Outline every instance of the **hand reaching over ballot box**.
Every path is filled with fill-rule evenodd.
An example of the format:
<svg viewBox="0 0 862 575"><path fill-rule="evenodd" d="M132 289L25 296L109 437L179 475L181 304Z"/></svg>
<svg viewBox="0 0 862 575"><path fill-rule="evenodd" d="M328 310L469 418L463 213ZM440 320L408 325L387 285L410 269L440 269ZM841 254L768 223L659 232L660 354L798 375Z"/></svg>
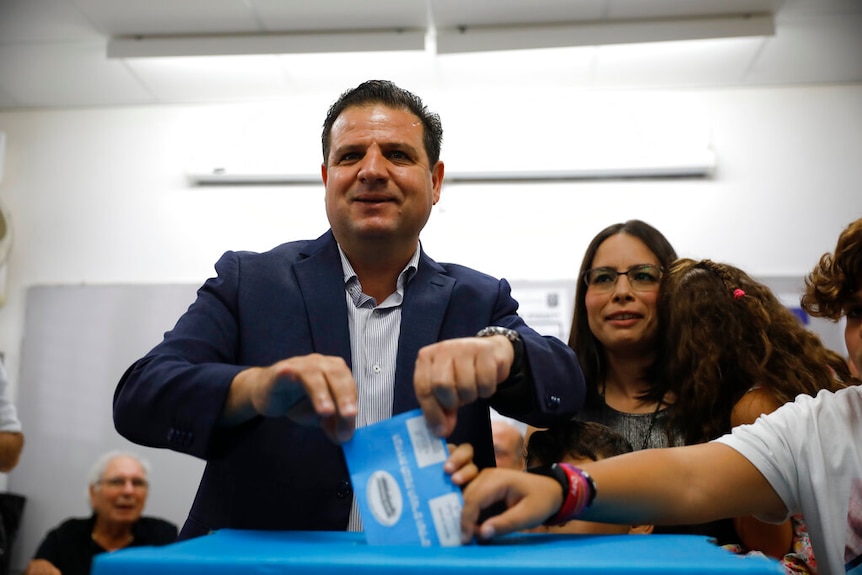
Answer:
<svg viewBox="0 0 862 575"><path fill-rule="evenodd" d="M415 544L423 546L460 546L460 517L463 504L460 488L479 473L472 459L473 451L471 445L450 446L432 433L420 410L416 409L372 425L357 429L352 440L342 444L362 519L367 541L370 545Z"/></svg>

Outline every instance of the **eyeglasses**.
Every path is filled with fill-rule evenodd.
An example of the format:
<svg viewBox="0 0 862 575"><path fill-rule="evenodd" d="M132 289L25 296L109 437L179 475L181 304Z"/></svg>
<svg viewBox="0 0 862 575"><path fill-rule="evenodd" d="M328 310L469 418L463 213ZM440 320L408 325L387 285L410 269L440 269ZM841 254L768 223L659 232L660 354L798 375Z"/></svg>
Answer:
<svg viewBox="0 0 862 575"><path fill-rule="evenodd" d="M636 291L650 291L658 289L659 282L662 276L662 268L649 264L631 266L628 270L620 271L610 267L602 267L590 269L584 272L583 277L584 282L589 288L601 292L611 291L615 287L618 277L623 274L627 276L631 288Z"/></svg>
<svg viewBox="0 0 862 575"><path fill-rule="evenodd" d="M127 483L131 482L133 489L144 489L148 488L148 481L143 478L138 478L113 477L99 480L99 483L114 489L123 489Z"/></svg>

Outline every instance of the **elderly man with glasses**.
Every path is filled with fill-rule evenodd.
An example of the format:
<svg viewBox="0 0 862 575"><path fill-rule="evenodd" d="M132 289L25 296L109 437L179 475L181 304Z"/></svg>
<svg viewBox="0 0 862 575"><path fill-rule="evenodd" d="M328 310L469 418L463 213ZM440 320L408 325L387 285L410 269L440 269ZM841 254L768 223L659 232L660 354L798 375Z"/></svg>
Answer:
<svg viewBox="0 0 862 575"><path fill-rule="evenodd" d="M101 456L94 465L90 473L88 493L92 514L89 518L69 518L47 534L27 568L26 575L89 575L93 557L100 553L136 546L164 545L176 541L178 530L176 525L160 518L142 516L149 490L148 474L149 464L135 455L121 452L110 452Z"/></svg>

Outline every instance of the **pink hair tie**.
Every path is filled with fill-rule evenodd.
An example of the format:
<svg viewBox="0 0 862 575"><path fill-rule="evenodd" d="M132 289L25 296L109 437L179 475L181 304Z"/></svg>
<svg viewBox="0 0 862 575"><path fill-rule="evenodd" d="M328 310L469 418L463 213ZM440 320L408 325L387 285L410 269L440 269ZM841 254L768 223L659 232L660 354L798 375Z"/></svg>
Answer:
<svg viewBox="0 0 862 575"><path fill-rule="evenodd" d="M733 291L733 297L738 300L743 298L746 295L744 290L738 288Z"/></svg>

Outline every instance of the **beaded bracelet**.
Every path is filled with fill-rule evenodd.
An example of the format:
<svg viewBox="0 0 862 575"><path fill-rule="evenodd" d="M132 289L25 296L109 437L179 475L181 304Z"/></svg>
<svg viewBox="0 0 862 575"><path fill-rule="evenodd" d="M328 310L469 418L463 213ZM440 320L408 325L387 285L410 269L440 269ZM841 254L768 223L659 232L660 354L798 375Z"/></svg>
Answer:
<svg viewBox="0 0 862 575"><path fill-rule="evenodd" d="M565 463L556 463L551 465L533 467L526 470L531 473L547 476L558 481L563 491L563 502L558 512L546 520L545 525L560 525L570 520L581 513L585 509L591 505L596 495L595 483L588 473L572 465Z"/></svg>

